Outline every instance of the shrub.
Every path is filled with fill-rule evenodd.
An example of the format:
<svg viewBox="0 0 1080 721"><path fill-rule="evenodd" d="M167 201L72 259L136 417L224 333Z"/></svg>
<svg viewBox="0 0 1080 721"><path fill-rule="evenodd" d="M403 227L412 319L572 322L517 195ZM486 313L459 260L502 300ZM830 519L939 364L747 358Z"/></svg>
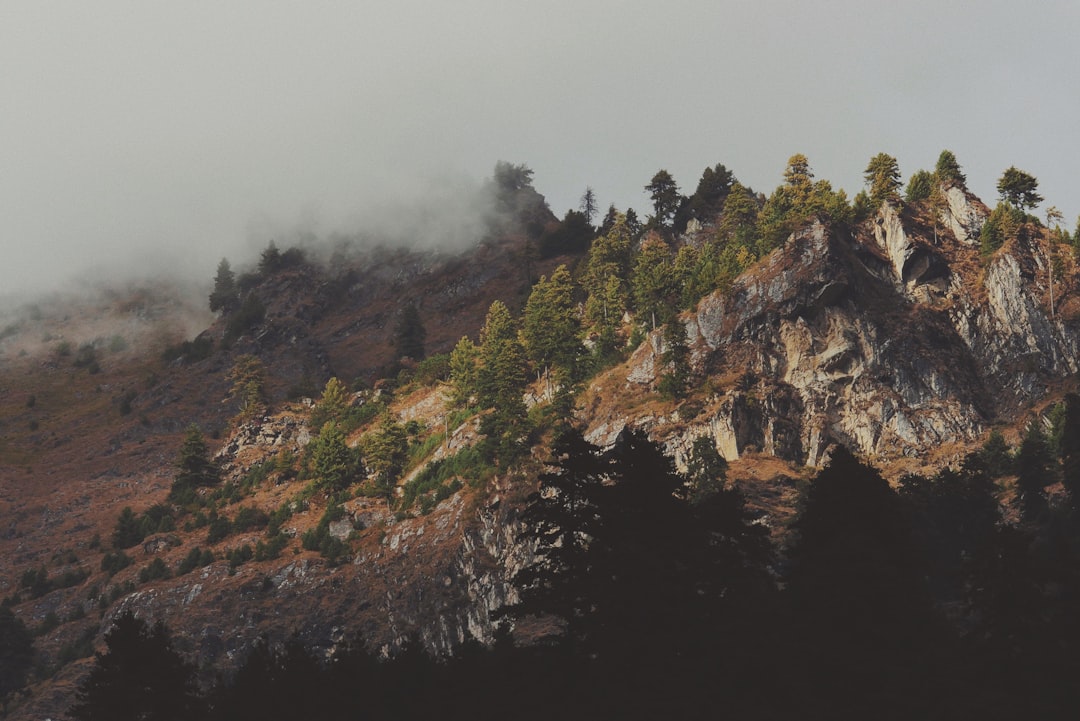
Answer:
<svg viewBox="0 0 1080 721"><path fill-rule="evenodd" d="M158 557L145 567L140 570L138 578L140 583L146 583L150 581L165 579L169 578L171 574L167 566L162 559Z"/></svg>
<svg viewBox="0 0 1080 721"><path fill-rule="evenodd" d="M207 566L214 562L215 558L213 552L208 549L201 549L195 546L180 563L177 569L177 575L184 575L197 568L202 568Z"/></svg>
<svg viewBox="0 0 1080 721"><path fill-rule="evenodd" d="M101 570L105 572L111 577L121 570L131 565L132 559L122 551L106 553L101 562Z"/></svg>

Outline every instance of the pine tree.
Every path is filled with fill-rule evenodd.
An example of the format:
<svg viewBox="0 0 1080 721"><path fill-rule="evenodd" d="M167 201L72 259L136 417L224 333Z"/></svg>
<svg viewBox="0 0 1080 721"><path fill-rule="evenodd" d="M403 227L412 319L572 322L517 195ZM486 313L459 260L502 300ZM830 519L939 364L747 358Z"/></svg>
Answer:
<svg viewBox="0 0 1080 721"><path fill-rule="evenodd" d="M654 330L661 324L665 323L677 306L678 289L675 285L670 247L654 233L644 240L635 260L631 283L636 313L643 323L649 322Z"/></svg>
<svg viewBox="0 0 1080 721"><path fill-rule="evenodd" d="M465 407L471 405L478 391L478 373L477 366L478 352L474 343L467 337L463 336L455 346L450 355L450 384L451 390L448 395L448 399L451 404L458 407Z"/></svg>
<svg viewBox="0 0 1080 721"><path fill-rule="evenodd" d="M267 408L264 392L265 380L265 370L263 364L256 356L246 354L238 357L228 377L232 385L229 398L239 402L239 409L238 420L243 423L249 421L265 412Z"/></svg>
<svg viewBox="0 0 1080 721"><path fill-rule="evenodd" d="M579 339L580 327L573 298L573 287L571 277L565 265L561 265L553 272L550 280L543 276L534 286L524 309L521 334L528 356L547 376L554 365L573 375L582 350Z"/></svg>
<svg viewBox="0 0 1080 721"><path fill-rule="evenodd" d="M899 191L901 184L901 176L896 158L884 153L880 153L871 159L864 173L864 177L869 188L870 199L876 206L886 202L894 203L900 200Z"/></svg>
<svg viewBox="0 0 1080 721"><path fill-rule="evenodd" d="M682 200L678 186L668 171L661 169L654 175L649 184L645 186L645 191L649 193L654 209L653 221L658 228L665 229L670 227Z"/></svg>
<svg viewBox="0 0 1080 721"><path fill-rule="evenodd" d="M410 358L415 361L423 360L425 356L425 350L426 332L418 309L415 303L410 302L405 307L399 317L394 336L394 343L398 356L402 358Z"/></svg>
<svg viewBox="0 0 1080 721"><path fill-rule="evenodd" d="M911 204L929 198L931 194L933 186L936 182L933 174L925 170L918 170L909 179L905 192L904 199L906 203Z"/></svg>
<svg viewBox="0 0 1080 721"><path fill-rule="evenodd" d="M341 491L348 487L354 479L358 465L355 454L347 445L344 433L335 421L327 421L321 428L318 436L314 442L312 452L312 471L317 478L319 486L331 491Z"/></svg>
<svg viewBox="0 0 1080 721"><path fill-rule="evenodd" d="M524 351L518 339L514 321L507 307L500 301L494 301L491 305L481 332L479 354L481 363L478 373L477 384L480 405L485 408L492 408L512 416L524 416L524 406L521 397L527 381Z"/></svg>
<svg viewBox="0 0 1080 721"><path fill-rule="evenodd" d="M1052 460L1047 442L1039 421L1032 421L1028 426L1016 457L1016 467L1017 477L1016 484L1022 516L1025 521L1035 521L1041 518L1047 507L1045 488L1052 482L1051 467Z"/></svg>
<svg viewBox="0 0 1080 721"><path fill-rule="evenodd" d="M659 389L663 395L674 398L681 398L685 396L688 387L690 373L689 358L690 354L687 342L686 328L676 315L668 320L664 328L665 349L661 357L662 362L669 368L661 377Z"/></svg>
<svg viewBox="0 0 1080 721"><path fill-rule="evenodd" d="M309 427L313 429L320 429L328 422L344 423L347 411L350 404L350 394L345 385L336 377L331 377L327 382L319 401L315 405L309 418Z"/></svg>
<svg viewBox="0 0 1080 721"><path fill-rule="evenodd" d="M200 428L193 423L188 428L176 462L177 473L174 477L170 496L174 501L183 502L198 487L215 485L220 479L218 467L210 458L209 449Z"/></svg>
<svg viewBox="0 0 1080 721"><path fill-rule="evenodd" d="M209 307L212 312L221 311L226 315L239 307L239 293L235 280L235 276L227 259L222 258L217 269L213 290L209 297Z"/></svg>
<svg viewBox="0 0 1080 721"><path fill-rule="evenodd" d="M365 461L368 468L373 475L375 487L386 499L387 507L390 507L396 485L407 461L408 437L404 426L397 421L388 411L383 417L377 430L364 438L363 445Z"/></svg>
<svg viewBox="0 0 1080 721"><path fill-rule="evenodd" d="M1043 201L1043 197L1037 193L1038 181L1034 176L1018 169L1014 166L1010 166L1002 175L997 184L997 188L1001 201L1022 211L1032 209Z"/></svg>
<svg viewBox="0 0 1080 721"><path fill-rule="evenodd" d="M150 628L129 611L117 618L113 627L105 636L107 652L96 654L95 663L88 676L79 686L76 704L67 712L74 721L182 721L200 716L202 704L197 695L194 668L175 651L166 629L161 622Z"/></svg>
<svg viewBox="0 0 1080 721"><path fill-rule="evenodd" d="M954 154L948 150L943 150L940 154L935 167L935 174L938 181L948 187L957 187L964 188L966 183L966 178L961 169Z"/></svg>

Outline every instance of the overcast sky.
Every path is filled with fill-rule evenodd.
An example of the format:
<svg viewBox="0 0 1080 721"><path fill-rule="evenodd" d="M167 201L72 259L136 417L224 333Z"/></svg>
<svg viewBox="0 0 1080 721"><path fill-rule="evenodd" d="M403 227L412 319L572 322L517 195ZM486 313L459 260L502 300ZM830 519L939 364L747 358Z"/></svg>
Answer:
<svg viewBox="0 0 1080 721"><path fill-rule="evenodd" d="M869 158L882 150L897 157L904 176L933 165L942 148L954 150L975 192L992 205L997 177L1011 164L1036 175L1047 203L1064 211L1071 231L1080 212L1080 4L1074 0L921 0L885 3L862 0L685 1L509 0L298 2L255 0L160 2L0 0L0 292L54 287L88 268L174 267L210 279L222 255L241 262L283 229L308 228L324 233L355 230L416 192L449 201L487 176L498 159L530 165L536 186L560 216L592 185L601 204L648 211L643 187L659 167L669 170L686 193L692 192L704 167L722 162L752 188L768 193L779 183L788 156L806 153L816 174L855 194Z"/></svg>

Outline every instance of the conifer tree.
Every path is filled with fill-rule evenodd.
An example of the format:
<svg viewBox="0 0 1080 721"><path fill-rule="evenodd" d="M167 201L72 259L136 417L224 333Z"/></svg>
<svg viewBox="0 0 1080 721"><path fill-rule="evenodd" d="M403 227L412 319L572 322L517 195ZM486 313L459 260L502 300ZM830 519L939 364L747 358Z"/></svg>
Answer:
<svg viewBox="0 0 1080 721"><path fill-rule="evenodd" d="M74 721L183 721L200 716L202 704L197 694L194 668L177 653L162 622L150 628L129 611L120 616L105 637L106 653L97 653L95 663L89 674L79 687L76 704L67 712Z"/></svg>
<svg viewBox="0 0 1080 721"><path fill-rule="evenodd" d="M255 355L245 354L238 357L228 377L232 384L229 398L239 402L238 421L247 422L266 411L266 401L264 393L265 379L265 370L261 361Z"/></svg>
<svg viewBox="0 0 1080 721"><path fill-rule="evenodd" d="M900 200L899 191L901 184L901 176L896 158L884 153L879 153L871 159L864 173L864 177L869 188L869 195L872 202L879 206L885 202L893 203Z"/></svg>
<svg viewBox="0 0 1080 721"><path fill-rule="evenodd" d="M447 398L453 406L464 407L470 405L478 391L478 373L477 366L478 352L476 346L467 336L463 336L455 346L450 355L450 384L451 390Z"/></svg>
<svg viewBox="0 0 1080 721"><path fill-rule="evenodd" d="M481 364L478 371L477 386L480 405L486 408L496 408L500 413L506 413L512 416L524 416L524 406L521 397L527 382L524 351L517 337L517 333L513 319L505 304L496 300L491 305L481 332L479 354Z"/></svg>
<svg viewBox="0 0 1080 721"><path fill-rule="evenodd" d="M570 275L565 265L561 265L553 272L550 280L543 276L534 286L524 310L521 335L529 358L547 375L552 367L556 366L573 374L581 351L581 344L578 338L580 329L573 298L573 287Z"/></svg>
<svg viewBox="0 0 1080 721"><path fill-rule="evenodd" d="M181 502L198 487L215 485L220 480L218 466L210 459L209 450L201 430L197 425L192 424L188 428L176 461L177 473L174 477L170 495L173 500Z"/></svg>
<svg viewBox="0 0 1080 721"><path fill-rule="evenodd" d="M369 471L373 474L375 487L386 499L387 507L390 507L396 485L407 461L408 437L405 428L391 413L387 412L383 416L379 426L374 432L365 437L363 442L364 456Z"/></svg>
<svg viewBox="0 0 1080 721"><path fill-rule="evenodd" d="M947 187L957 187L964 188L966 183L966 178L961 169L954 154L948 150L943 150L940 154L935 167L935 174L938 181Z"/></svg>
<svg viewBox="0 0 1080 721"><path fill-rule="evenodd" d="M690 370L686 328L676 315L666 322L664 329L665 350L660 358L669 369L662 375L659 385L659 389L662 394L675 398L682 398L686 393L689 382Z"/></svg>
<svg viewBox="0 0 1080 721"><path fill-rule="evenodd" d="M669 228L682 200L678 186L668 171L660 169L645 187L650 196L654 210L653 221L658 228L663 229Z"/></svg>
<svg viewBox="0 0 1080 721"><path fill-rule="evenodd" d="M343 423L350 401L348 389L337 377L332 377L327 381L320 399L313 409L309 419L309 426L313 429L320 429L328 422Z"/></svg>
<svg viewBox="0 0 1080 721"><path fill-rule="evenodd" d="M400 315L395 330L394 343L398 356L402 358L407 357L416 361L423 360L425 356L425 350L426 332L418 309L415 303L411 302L405 306Z"/></svg>
<svg viewBox="0 0 1080 721"><path fill-rule="evenodd" d="M1034 176L1018 169L1013 165L1004 171L997 184L1000 200L1022 211L1033 208L1043 201L1043 197L1037 193L1038 182Z"/></svg>
<svg viewBox="0 0 1080 721"><path fill-rule="evenodd" d="M631 280L635 309L642 322L649 322L654 330L661 324L666 322L675 309L678 290L675 286L671 252L666 243L656 235L651 235L643 241L635 261L633 275Z"/></svg>
<svg viewBox="0 0 1080 721"><path fill-rule="evenodd" d="M1025 521L1037 521L1047 509L1045 489L1052 481L1051 475L1051 459L1046 437L1039 421L1032 421L1028 426L1016 456L1017 488L1021 513Z"/></svg>
<svg viewBox="0 0 1080 721"><path fill-rule="evenodd" d="M221 311L227 315L239 306L239 293L235 280L235 276L227 259L223 257L217 269L213 290L209 297L209 307L212 312Z"/></svg>
<svg viewBox="0 0 1080 721"><path fill-rule="evenodd" d="M345 436L337 422L327 421L322 427L313 445L312 454L312 470L320 486L331 491L340 491L348 487L355 476L357 465L355 454L347 445Z"/></svg>

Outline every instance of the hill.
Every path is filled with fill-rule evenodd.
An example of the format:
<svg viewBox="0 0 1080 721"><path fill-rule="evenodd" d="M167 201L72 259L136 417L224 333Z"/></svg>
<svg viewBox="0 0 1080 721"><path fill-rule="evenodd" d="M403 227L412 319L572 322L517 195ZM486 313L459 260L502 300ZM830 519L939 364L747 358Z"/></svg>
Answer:
<svg viewBox="0 0 1080 721"><path fill-rule="evenodd" d="M526 183L514 187L511 218L461 253L375 248L318 261L298 249L265 252L259 267L237 277L236 303L214 316L178 288L151 286L108 293L92 303L41 305L21 313L3 332L0 394L0 590L18 618L36 633L36 663L30 697L16 704L16 717L29 718L66 708L104 632L124 611L166 621L206 682L236 667L260 637L281 644L293 634L328 659L353 642L391 654L410 639L446 655L470 639L493 643L500 610L519 599L514 574L536 562L538 547L523 539L521 516L540 477L552 468L552 442L568 424L601 449L615 448L626 431L644 431L686 472L698 439L720 452L756 523L784 543L806 482L838 443L870 460L890 479L957 466L996 429L1015 442L1030 418L1046 419L1074 382L1080 359L1076 260L1031 216L993 249L980 238L991 211L959 183L941 181L942 203L885 201L861 218L820 185L752 240L728 223L736 211L718 200L679 231L656 220L641 228L617 213L579 244L574 214L559 222ZM566 265L571 312L544 310L542 330L572 320L571 362L542 348L523 320ZM187 447L198 436L219 472L205 484L177 488ZM418 311L426 359L401 356L402 324L408 308ZM552 636L551 618L516 625L519 644ZM513 330L496 346L495 301L508 307ZM1005 477L1000 498L1007 515L1020 513L1012 479ZM465 365L456 347L464 335L480 347ZM771 207L750 195L756 217ZM346 389L330 404L332 378Z"/></svg>

